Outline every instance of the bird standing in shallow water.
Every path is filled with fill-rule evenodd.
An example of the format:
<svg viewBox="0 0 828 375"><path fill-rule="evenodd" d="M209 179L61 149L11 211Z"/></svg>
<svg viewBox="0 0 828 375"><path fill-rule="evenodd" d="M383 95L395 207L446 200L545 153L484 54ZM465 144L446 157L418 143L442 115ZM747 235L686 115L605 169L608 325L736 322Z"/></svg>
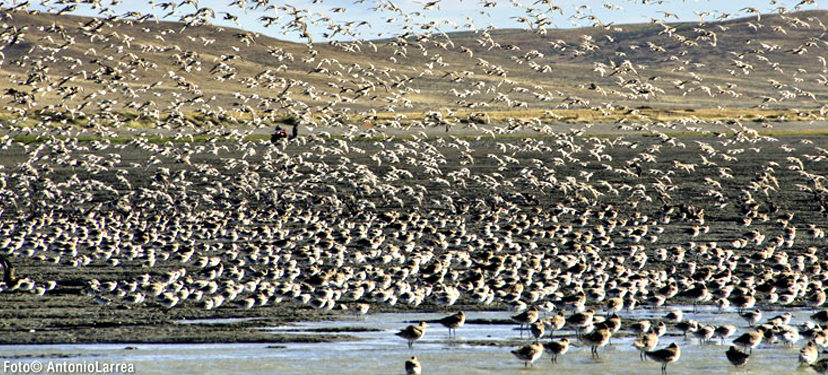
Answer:
<svg viewBox="0 0 828 375"><path fill-rule="evenodd" d="M549 318L545 319L545 323L549 326L545 328L549 331L549 336L554 336L554 331L560 330L566 324L566 320L562 312L559 311L557 314Z"/></svg>
<svg viewBox="0 0 828 375"><path fill-rule="evenodd" d="M734 333L736 329L735 326L731 325L723 325L715 328L714 333L714 337L718 337L721 341L723 344L724 339L730 336Z"/></svg>
<svg viewBox="0 0 828 375"><path fill-rule="evenodd" d="M543 352L543 346L539 343L534 343L527 345L523 346L518 349L510 351L512 354L519 359L524 361L525 368L532 363L539 358L540 358Z"/></svg>
<svg viewBox="0 0 828 375"><path fill-rule="evenodd" d="M676 362L680 357L680 348L676 343L672 343L666 348L654 351L649 351L645 352L646 357L654 361L662 363L662 374L666 374L666 368L669 363Z"/></svg>
<svg viewBox="0 0 828 375"><path fill-rule="evenodd" d="M697 310L697 305L709 301L712 297L712 295L704 284L699 284L692 288L687 290L681 294L681 296L690 299L693 303L693 312L695 313Z"/></svg>
<svg viewBox="0 0 828 375"><path fill-rule="evenodd" d="M739 314L744 320L748 322L749 326L753 326L756 323L762 318L762 314L760 310L753 310L755 311L750 311L744 312Z"/></svg>
<svg viewBox="0 0 828 375"><path fill-rule="evenodd" d="M463 311L457 313L443 318L437 321L449 330L449 337L452 337L452 330L454 333L455 338L456 336L456 329L462 327L465 321L465 315Z"/></svg>
<svg viewBox="0 0 828 375"><path fill-rule="evenodd" d="M659 338L657 334L651 332L643 335L638 339L633 342L633 346L637 348L640 352L640 360L645 360L645 353L654 349L658 342Z"/></svg>
<svg viewBox="0 0 828 375"><path fill-rule="evenodd" d="M539 313L535 306L531 306L530 308L523 312L519 314L512 316L511 319L515 322L520 324L519 328L521 336L522 336L523 329L524 325L530 325L536 321L537 321Z"/></svg>
<svg viewBox="0 0 828 375"><path fill-rule="evenodd" d="M597 351L598 348L606 345L611 337L611 333L609 329L605 328L601 328L580 337L584 344L591 347L592 358L599 358Z"/></svg>
<svg viewBox="0 0 828 375"><path fill-rule="evenodd" d="M608 329L611 335L617 332L621 327L621 321L620 317L616 314L612 314L610 317L603 321L594 324L594 328L597 329L605 328ZM610 338L609 344L611 344L611 336Z"/></svg>
<svg viewBox="0 0 828 375"><path fill-rule="evenodd" d="M399 331L396 335L403 338L407 340L409 348L413 347L413 342L421 338L424 334L425 329L427 326L425 322L420 322L420 325L411 325Z"/></svg>
<svg viewBox="0 0 828 375"><path fill-rule="evenodd" d="M698 328L693 334L699 340L699 344L703 344L710 341L713 336L715 331L715 327L707 325Z"/></svg>
<svg viewBox="0 0 828 375"><path fill-rule="evenodd" d="M675 309L670 311L665 315L664 320L665 320L670 323L678 323L682 321L683 317L683 313L681 310Z"/></svg>
<svg viewBox="0 0 828 375"><path fill-rule="evenodd" d="M564 338L559 341L552 341L548 343L542 344L547 352L549 352L552 356L551 360L553 363L557 363L557 356L564 354L568 351L569 345L569 340L566 338Z"/></svg>
<svg viewBox="0 0 828 375"><path fill-rule="evenodd" d="M580 336L581 332L586 328L592 325L594 320L594 311L591 309L581 313L576 313L566 319L566 324L570 326L576 330L576 336Z"/></svg>
<svg viewBox="0 0 828 375"><path fill-rule="evenodd" d="M675 329L676 328L683 332L685 338L686 338L688 333L694 331L699 328L699 325L697 321L690 319L682 321L676 324L675 325Z"/></svg>
<svg viewBox="0 0 828 375"><path fill-rule="evenodd" d="M744 333L733 341L734 345L744 348L749 349L749 353L752 354L752 349L760 344L762 339L764 335L764 331L761 327L756 330Z"/></svg>

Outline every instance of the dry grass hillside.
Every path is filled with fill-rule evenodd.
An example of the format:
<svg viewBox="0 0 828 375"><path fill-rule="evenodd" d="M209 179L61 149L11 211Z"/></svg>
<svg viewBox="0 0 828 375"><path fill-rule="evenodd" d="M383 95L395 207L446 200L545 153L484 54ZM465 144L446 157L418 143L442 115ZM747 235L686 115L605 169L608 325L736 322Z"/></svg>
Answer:
<svg viewBox="0 0 828 375"><path fill-rule="evenodd" d="M2 105L9 119L25 115L28 123L57 118L67 122L82 119L100 119L112 124L176 125L226 121L263 125L292 115L315 121L362 122L365 116L385 121L438 120L448 116L481 118L531 118L537 121L601 120L605 114L610 121L649 108L695 114L735 107L743 114L783 116L790 111L812 120L828 97L826 65L828 12L814 11L703 23L614 25L579 29L549 29L542 33L525 30L488 30L446 34L435 32L402 38L354 43L297 44L235 29L206 26L184 28L182 24L96 19L76 16L2 11Z"/></svg>

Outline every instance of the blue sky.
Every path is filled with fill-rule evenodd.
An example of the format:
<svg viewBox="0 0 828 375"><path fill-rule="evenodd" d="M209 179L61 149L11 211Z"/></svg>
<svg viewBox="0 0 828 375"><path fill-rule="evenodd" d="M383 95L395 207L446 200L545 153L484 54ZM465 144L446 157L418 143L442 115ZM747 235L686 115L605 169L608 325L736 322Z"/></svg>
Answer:
<svg viewBox="0 0 828 375"><path fill-rule="evenodd" d="M253 10L256 1L238 0L244 7L230 6L234 0L201 0L181 5L182 0L101 0L102 6L112 8L103 14L122 15L130 11L155 14L163 20L177 21L184 15L195 12L199 8L207 7L215 11L215 19L208 12L206 17L214 25L238 27L281 39L303 41L299 28L290 26L294 18L291 9L297 9L314 42L325 42L333 31L329 26L351 24L352 35L336 34L332 37L337 40L372 39L389 37L409 31L416 34L425 32L424 26L437 25L428 29L434 32L466 31L485 28L491 25L500 28L526 28L527 24L518 22L519 17L533 18L535 14L547 18L549 28L564 28L592 26L596 19L605 24L612 22L616 24L648 22L655 18L666 22L687 21L698 21L700 16L707 22L726 17L735 18L755 15L742 9L748 7L757 9L763 13L777 13L781 7L793 12L801 1L770 0L758 1L662 0L600 0L596 1L544 0L346 0L282 0L278 1L258 0L273 6L262 5ZM31 5L30 9L51 9L55 11L65 8L67 1L62 4L51 1L43 1L38 5ZM93 9L87 4L78 4L71 14L96 15L101 8ZM161 10L161 4L171 2L176 4L175 13L163 18L170 10ZM799 9L818 9L818 3L810 4L806 1ZM270 27L264 27L263 17L273 17L274 21ZM551 12L549 4L561 8ZM355 26L366 20L368 25Z"/></svg>

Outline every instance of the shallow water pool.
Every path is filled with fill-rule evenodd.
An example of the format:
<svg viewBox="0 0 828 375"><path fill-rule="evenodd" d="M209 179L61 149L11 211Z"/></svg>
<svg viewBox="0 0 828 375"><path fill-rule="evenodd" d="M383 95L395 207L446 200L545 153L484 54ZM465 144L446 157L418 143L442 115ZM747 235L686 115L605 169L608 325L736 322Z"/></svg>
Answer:
<svg viewBox="0 0 828 375"><path fill-rule="evenodd" d="M404 374L404 361L415 354L422 364L424 374L660 374L660 364L650 361L640 361L638 352L631 344L634 338L631 334L622 332L612 339L612 345L599 349L600 359L592 359L589 350L571 337L572 331L559 331L556 336L569 335L573 345L554 365L546 353L529 369L509 353L515 346L498 346L505 341L522 340L516 324L471 324L467 322L479 319L509 319L511 312L468 312L466 325L458 329L456 338L449 339L447 330L438 324L430 325L424 337L409 350L405 340L393 335L396 331L415 321L437 319L447 314L410 313L402 314L374 314L361 317L344 316L338 321L304 323L267 329L281 333L295 332L307 334L310 329L374 328L380 331L346 332L360 340L325 344L283 344L268 348L268 344L125 344L6 346L1 348L4 364L50 363L130 363L138 374L195 373L202 374ZM685 338L675 331L669 331L659 342L659 349L675 342L680 345L682 353L679 361L668 366L669 374L718 374L727 373L752 374L815 373L812 369L797 367L799 349L805 344L804 338L792 346L762 345L756 349L745 367L736 369L727 362L724 354L733 339L750 328L734 311L722 313L708 308L692 314L692 307L684 306L685 316L710 325L735 324L738 331L722 345L717 341L701 344L694 338ZM667 310L639 309L621 314L623 319L661 318ZM792 324L803 323L814 310L790 310L794 315ZM775 316L782 311L763 311L765 319ZM494 345L478 345L488 340ZM523 342L530 343L524 332Z"/></svg>

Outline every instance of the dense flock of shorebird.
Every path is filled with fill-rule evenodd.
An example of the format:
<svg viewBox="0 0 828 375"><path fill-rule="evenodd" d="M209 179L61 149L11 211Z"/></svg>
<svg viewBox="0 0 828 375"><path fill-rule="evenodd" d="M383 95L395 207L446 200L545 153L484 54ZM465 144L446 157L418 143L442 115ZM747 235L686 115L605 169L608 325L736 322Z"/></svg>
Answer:
<svg viewBox="0 0 828 375"><path fill-rule="evenodd" d="M277 79L279 70L264 72L251 81L236 76L230 62L245 55L236 48L238 54L214 65L224 80L239 79L256 87L269 79L279 98L263 106L281 105L298 115L299 137L270 142L248 138L254 131L246 127L183 130L160 141L138 130L126 143L117 139L130 131L102 128L119 104L100 97L118 92L141 97L123 80L137 69L109 55L94 59L97 70L56 80L48 76L50 59L13 62L31 73L13 82L33 90L8 89L12 113L31 115L37 97L60 92L65 100L47 109L60 115L29 128L4 123L0 137L0 266L4 272L0 292L43 298L74 293L66 275L85 280L78 297L89 303L138 309L255 309L279 307L362 314L377 310L512 309L521 334L527 331L534 341L511 351L527 367L547 353L555 363L577 339L595 358L617 332L635 335L640 357L662 363L662 373L682 356L679 344L661 339L667 332L732 343L724 356L733 366L745 366L758 345L801 345L800 364L828 374L828 359L819 356L828 343L826 288L825 234L828 200L825 137L766 136L741 118L707 122L692 118L658 122L619 120L617 128L631 133L625 136L583 137L584 129L545 133L543 137L526 136L543 120L499 124L467 123L471 136L452 136L456 124L433 112L420 123L403 125L398 118L369 129L338 123L331 104L318 111L288 99L303 83ZM194 98L177 97L166 111L169 120L184 122L183 107L200 104L206 116L224 117L184 76L201 69L199 59L182 51L177 60L181 70L166 76ZM379 84L378 73L354 67L350 82L329 80L331 88L359 97L379 89L406 90L407 76ZM202 25L217 12L189 0L155 5L192 26ZM691 318L699 304L740 312L748 327L709 325ZM257 6L293 16L289 29L311 42L310 12L256 1ZM81 142L66 120L94 107L102 112L90 123L97 138ZM623 313L637 307L666 309L663 319L622 321ZM813 309L811 324L792 325L790 312L764 318L767 309ZM64 87L81 76L108 89L85 95L80 105L71 107L83 90ZM429 321L396 332L412 348L425 334ZM26 29L6 25L0 37L7 48L25 40ZM463 311L430 323L444 325L452 338L465 323ZM638 75L633 62L609 63L600 75ZM769 96L762 103L817 95L777 82L784 99ZM517 19L541 35L548 24L533 7L530 18ZM623 81L624 87L648 98L658 92L650 83ZM161 121L157 104L131 102L126 106ZM681 43L716 43L716 33L701 29L699 38ZM156 16L136 12L107 20L147 21ZM789 53L801 55L828 43L819 38ZM415 355L404 363L407 374L420 374L423 368ZM1 12L8 19L27 11L28 1ZM734 58L735 73L754 70L740 55ZM119 42L105 47L123 53L130 38L118 35ZM84 35L96 35L104 25L93 22L82 27ZM506 76L502 67L486 65L487 75ZM337 77L321 64L309 74ZM54 11L71 15L76 4L70 1ZM607 27L582 7L577 12L601 27ZM392 2L382 0L377 9L399 12ZM493 101L522 105L495 91ZM353 29L338 27L326 35L353 34ZM440 0L421 3L424 10L439 9ZM408 132L403 136L386 136L378 128ZM761 13L753 7L745 9L756 16L755 28L761 27ZM408 100L399 95L389 99L398 109ZM537 1L551 12L562 11L550 1ZM344 86L368 75L357 91ZM671 309L671 305L691 303L694 311ZM784 21L801 28L804 21L789 16ZM399 40L418 38L411 27ZM659 20L671 37L679 32ZM397 45L397 58L404 59L405 46ZM237 94L245 103L261 98ZM565 105L585 102L568 96ZM495 1L483 1L483 8L496 7ZM680 86L702 84L702 77ZM573 335L552 335L567 328ZM437 138L434 126L446 127ZM349 100L337 94L337 105ZM194 7L194 13L175 12Z"/></svg>
<svg viewBox="0 0 828 375"><path fill-rule="evenodd" d="M735 364L744 363L758 344L804 345L801 362L824 370L818 351L828 343L825 312L813 315L814 325L790 326L790 313L763 320L762 309L817 308L824 305L828 265L824 260L827 151L808 139L736 133L718 138L629 137L581 138L566 133L553 138L407 138L390 141L305 136L276 143L243 140L196 143L154 143L140 136L128 143L63 139L44 133L44 142L25 144L5 136L3 153L19 161L0 170L0 194L4 199L0 236L5 272L2 293L31 293L34 298L47 298L62 288L61 279L44 278L42 270L57 269L87 278L82 297L105 306L156 309L253 309L279 307L362 314L373 309L449 309L453 306L520 310L513 320L538 338L568 326L595 357L619 329L642 336L634 343L645 357L667 364L679 359L678 345L656 350L660 335L672 330L703 340L736 338L727 357ZM693 312L670 311L661 321L620 321L624 311L638 307L669 309L674 304L706 305L739 310L750 327L712 326L688 318ZM555 358L567 352L569 338L519 347L514 354L529 365L547 351ZM398 332L411 346L426 333L426 321ZM439 321L454 333L465 322L462 312Z"/></svg>

